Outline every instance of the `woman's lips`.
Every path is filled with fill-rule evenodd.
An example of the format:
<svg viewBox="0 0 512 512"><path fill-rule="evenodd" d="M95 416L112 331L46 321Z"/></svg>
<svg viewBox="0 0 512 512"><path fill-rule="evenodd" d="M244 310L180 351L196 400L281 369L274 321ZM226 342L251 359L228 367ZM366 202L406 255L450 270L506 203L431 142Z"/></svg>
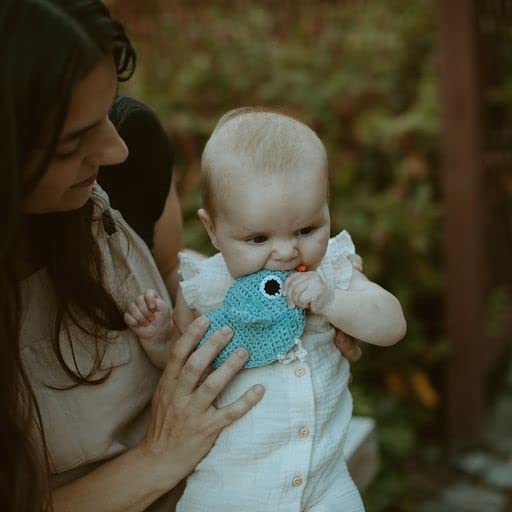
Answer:
<svg viewBox="0 0 512 512"><path fill-rule="evenodd" d="M72 188L80 188L87 187L91 185L95 182L98 175L98 173L95 173L95 174L85 180L74 185L73 186Z"/></svg>

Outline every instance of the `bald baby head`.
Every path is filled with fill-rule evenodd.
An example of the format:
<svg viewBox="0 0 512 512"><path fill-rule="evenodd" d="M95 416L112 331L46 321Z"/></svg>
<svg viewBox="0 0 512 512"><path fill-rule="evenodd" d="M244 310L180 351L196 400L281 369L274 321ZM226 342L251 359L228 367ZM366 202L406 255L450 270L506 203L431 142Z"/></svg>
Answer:
<svg viewBox="0 0 512 512"><path fill-rule="evenodd" d="M286 115L255 108L241 108L226 113L218 122L213 133L207 143L202 156L202 195L203 205L213 219L222 208L228 195L229 183L246 180L249 184L252 177L294 179L298 170L307 169L309 173L318 175L318 180L325 180L325 192L328 193L327 160L325 149L317 135L306 125Z"/></svg>

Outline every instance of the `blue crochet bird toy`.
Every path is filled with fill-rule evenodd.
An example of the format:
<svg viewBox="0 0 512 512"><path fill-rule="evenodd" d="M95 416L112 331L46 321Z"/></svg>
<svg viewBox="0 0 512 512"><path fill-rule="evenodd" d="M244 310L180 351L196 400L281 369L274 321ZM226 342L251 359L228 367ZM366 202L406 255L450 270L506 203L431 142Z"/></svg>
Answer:
<svg viewBox="0 0 512 512"><path fill-rule="evenodd" d="M227 324L235 331L232 340L219 354L212 364L215 368L219 366L239 347L245 347L249 352L250 356L243 368L249 368L269 364L277 360L282 360L288 351L299 342L298 338L302 333L305 323L305 311L299 308L290 309L286 298L282 293L282 284L293 271L273 271L264 269L255 273L237 278L226 293L222 306L206 315L210 321L209 329L199 343L199 347L218 329Z"/></svg>

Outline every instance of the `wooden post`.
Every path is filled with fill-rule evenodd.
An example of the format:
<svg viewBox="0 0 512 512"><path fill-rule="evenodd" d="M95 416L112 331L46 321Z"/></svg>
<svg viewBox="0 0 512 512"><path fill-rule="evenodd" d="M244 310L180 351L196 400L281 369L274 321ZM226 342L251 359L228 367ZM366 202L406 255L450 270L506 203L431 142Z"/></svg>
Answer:
<svg viewBox="0 0 512 512"><path fill-rule="evenodd" d="M442 135L444 210L445 309L447 338L451 349L445 376L446 409L445 413L447 432L453 446L459 447L478 441L484 403L485 347L483 336L483 288L484 276L482 219L482 166L481 105L478 57L476 6L472 0L438 0L442 122Z"/></svg>

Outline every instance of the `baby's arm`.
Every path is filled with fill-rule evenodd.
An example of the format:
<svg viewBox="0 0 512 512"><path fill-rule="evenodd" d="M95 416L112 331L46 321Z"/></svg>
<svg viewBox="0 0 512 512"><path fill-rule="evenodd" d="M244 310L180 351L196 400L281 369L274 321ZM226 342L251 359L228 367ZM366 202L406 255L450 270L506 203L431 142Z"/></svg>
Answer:
<svg viewBox="0 0 512 512"><path fill-rule="evenodd" d="M151 362L160 369L164 369L168 360L170 350L180 335L176 326L171 317L171 305L159 297L155 290L148 289L144 294L140 295L132 302L128 306L124 315L124 319L129 328L137 335L143 348Z"/></svg>
<svg viewBox="0 0 512 512"><path fill-rule="evenodd" d="M173 312L173 319L175 324L180 332L183 333L189 325L193 322L197 315L195 315L193 310L187 305L183 295L182 290L180 286L178 286L176 298L176 304L175 308Z"/></svg>
<svg viewBox="0 0 512 512"><path fill-rule="evenodd" d="M285 283L284 291L292 305L310 309L313 313L325 316L332 325L353 337L371 344L383 346L388 346L398 342L404 337L406 330L406 323L400 303L393 295L378 285L370 281L360 272L354 269L350 284L347 290L329 288L317 272L296 273L289 277Z"/></svg>

